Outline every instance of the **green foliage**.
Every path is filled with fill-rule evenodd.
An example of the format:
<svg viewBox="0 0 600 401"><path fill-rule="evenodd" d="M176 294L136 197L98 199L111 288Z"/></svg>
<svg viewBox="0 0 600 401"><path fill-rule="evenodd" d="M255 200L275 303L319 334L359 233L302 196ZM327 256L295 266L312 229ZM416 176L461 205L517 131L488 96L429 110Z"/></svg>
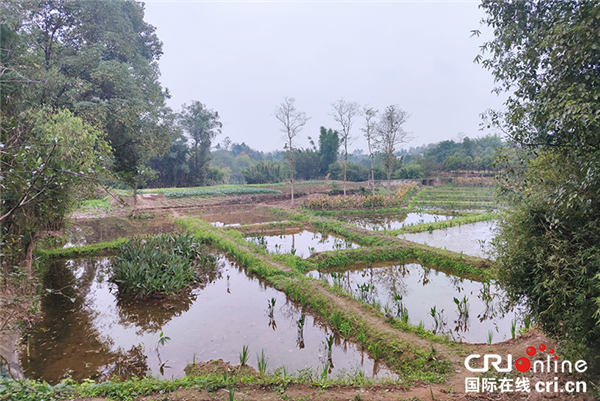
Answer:
<svg viewBox="0 0 600 401"><path fill-rule="evenodd" d="M212 110L207 109L205 105L198 101L193 101L189 106L184 104L178 118L182 128L188 135L192 143L192 151L189 160L190 165L189 174L188 185L205 185L207 176L207 167L210 160L210 152L211 142L217 135L221 133L222 123L219 121L220 117L218 113Z"/></svg>
<svg viewBox="0 0 600 401"><path fill-rule="evenodd" d="M499 225L500 233L495 243L501 268L500 274L512 298L523 301L534 319L546 333L560 341L562 353L572 359L581 358L587 361L593 374L600 372L600 254L600 161L599 67L600 41L597 32L600 4L592 1L527 0L515 3L486 0L481 4L487 15L484 21L494 29L494 38L482 46L484 54L478 57L485 67L491 70L502 89L510 92L504 113L488 111L488 124L506 132L510 148L505 151L499 161L503 171L499 178L502 190L510 206Z"/></svg>
<svg viewBox="0 0 600 401"><path fill-rule="evenodd" d="M216 259L211 255L206 255L198 242L189 235L182 234L178 235L161 234L156 236L136 237L121 245L114 260L110 280L116 283L121 291L132 294L138 297L146 297L158 294L175 294L200 279L196 271L199 268L215 268Z"/></svg>
<svg viewBox="0 0 600 401"><path fill-rule="evenodd" d="M331 165L337 161L340 143L338 132L331 129L327 129L321 125L320 129L319 142L320 172L323 175L327 174Z"/></svg>
<svg viewBox="0 0 600 401"><path fill-rule="evenodd" d="M209 196L228 195L251 194L260 194L264 193L275 194L283 193L281 191L267 188L245 187L222 187L220 188L211 188L187 190L177 190L165 192L164 196L168 198L180 198L192 196Z"/></svg>
<svg viewBox="0 0 600 401"><path fill-rule="evenodd" d="M246 366L247 363L250 355L249 352L249 346L247 345L243 345L242 350L239 354L240 367L241 366Z"/></svg>
<svg viewBox="0 0 600 401"><path fill-rule="evenodd" d="M259 161L258 163L247 168L241 171L244 179L247 184L254 184L277 183L282 181L287 175L284 166L278 162L268 161Z"/></svg>

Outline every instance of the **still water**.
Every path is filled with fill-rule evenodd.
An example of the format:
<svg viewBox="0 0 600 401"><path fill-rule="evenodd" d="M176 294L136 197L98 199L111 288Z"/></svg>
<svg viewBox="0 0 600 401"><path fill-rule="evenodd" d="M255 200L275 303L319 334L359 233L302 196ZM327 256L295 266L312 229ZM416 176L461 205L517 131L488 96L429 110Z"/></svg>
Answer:
<svg viewBox="0 0 600 401"><path fill-rule="evenodd" d="M269 361L269 370L284 365L291 371L307 368L323 368L328 361L327 338L333 333L328 326L288 299L285 294L267 286L257 278L249 277L239 265L221 257L218 270L205 277L204 283L172 299L152 299L144 301L120 297L115 285L107 281L111 262L109 258L97 258L55 261L51 265L44 281L44 288L53 289L42 299L43 318L27 341L27 352L23 354L21 363L27 377L56 383L67 373L77 380L88 378L102 380L116 375L123 377L149 374L166 378L182 376L187 363L221 358L233 365L239 364L239 354L245 344L250 350L249 365L257 368L257 356L263 349ZM375 362L356 345L334 335L330 372L336 374L360 369L368 376L384 377L394 375L386 367ZM304 313L305 317L302 331L297 324ZM267 307L273 299L275 304L274 308Z"/></svg>
<svg viewBox="0 0 600 401"><path fill-rule="evenodd" d="M491 332L492 344L511 338L511 323L517 316L514 309L504 310L503 303L504 292L493 284L487 284L459 277L416 264L396 265L387 263L377 263L374 267L354 266L340 273L322 274L315 271L309 273L311 277L326 280L332 285L340 286L347 292L364 302L372 303L375 299L382 307L387 306L394 316L401 318L403 311L408 314L408 321L415 326L422 322L425 328L440 334L449 334L454 340L475 343L487 343ZM466 313L461 313L454 299L457 299ZM432 307L435 311L432 317Z"/></svg>

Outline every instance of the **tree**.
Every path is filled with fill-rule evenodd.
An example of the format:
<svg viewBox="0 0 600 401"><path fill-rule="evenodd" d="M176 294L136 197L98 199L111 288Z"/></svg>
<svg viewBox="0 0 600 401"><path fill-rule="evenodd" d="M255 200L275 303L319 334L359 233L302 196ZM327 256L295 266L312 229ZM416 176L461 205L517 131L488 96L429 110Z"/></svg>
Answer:
<svg viewBox="0 0 600 401"><path fill-rule="evenodd" d="M291 205L294 201L294 145L293 143L294 139L302 129L310 117L307 117L305 113L297 110L295 106L295 98L285 97L276 109L275 114L276 119L281 123L283 127L281 131L285 133L286 147L291 177Z"/></svg>
<svg viewBox="0 0 600 401"><path fill-rule="evenodd" d="M370 168L370 179L372 190L372 194L375 195L374 165L374 161L376 144L377 122L375 121L378 111L371 107L364 107L362 111L363 115L365 118L365 127L360 129L364 132L364 135L367 140L369 154Z"/></svg>
<svg viewBox="0 0 600 401"><path fill-rule="evenodd" d="M341 128L340 133L340 139L344 147L344 187L343 185L344 196L346 196L346 177L348 158L348 145L352 143L356 139L350 135L354 117L356 117L360 112L360 106L358 103L351 101L346 101L342 98L332 104L333 112L331 115Z"/></svg>
<svg viewBox="0 0 600 401"><path fill-rule="evenodd" d="M384 165L387 173L387 193L390 197L391 189L391 174L397 159L395 153L397 145L409 142L413 138L404 130L402 126L409 117L408 113L396 105L390 105L385 110L381 116L377 129L377 140L378 146L383 156Z"/></svg>
<svg viewBox="0 0 600 401"><path fill-rule="evenodd" d="M46 106L56 109L68 109L83 121L106 133L106 138L113 149L114 162L111 167L115 175L135 189L139 181L148 171L147 165L151 157L165 153L178 135L171 110L164 103L169 94L160 86L158 60L162 54L162 44L155 33L155 28L143 20L144 12L143 5L133 1L114 0L100 1L72 0L47 0L36 2L7 1L2 3L2 89L5 115L16 115L21 111Z"/></svg>
<svg viewBox="0 0 600 401"><path fill-rule="evenodd" d="M324 127L320 127L319 145L320 161L320 168L321 174L326 175L328 172L330 165L336 162L339 154L339 136L338 132L331 129L327 129Z"/></svg>
<svg viewBox="0 0 600 401"><path fill-rule="evenodd" d="M495 243L501 276L511 297L524 303L530 313L546 333L560 340L562 355L584 358L597 374L600 364L600 202L600 75L600 39L598 35L600 4L594 1L566 1L560 0L508 2L485 0L481 6L487 14L484 22L494 30L494 38L482 46L484 53L475 59L489 69L501 85L497 90L510 92L504 113L489 113L488 125L500 128L507 136L510 145L499 161L503 167L499 183L510 204L500 224L500 231Z"/></svg>
<svg viewBox="0 0 600 401"><path fill-rule="evenodd" d="M218 112L207 109L206 106L198 101L193 101L188 107L185 103L179 116L179 121L184 131L188 136L192 142L192 146L193 152L190 160L192 164L190 171L192 185L198 185L202 186L206 185L206 177L207 169L210 159L210 152L211 142L217 135L221 133L222 124L219 120L219 116Z"/></svg>

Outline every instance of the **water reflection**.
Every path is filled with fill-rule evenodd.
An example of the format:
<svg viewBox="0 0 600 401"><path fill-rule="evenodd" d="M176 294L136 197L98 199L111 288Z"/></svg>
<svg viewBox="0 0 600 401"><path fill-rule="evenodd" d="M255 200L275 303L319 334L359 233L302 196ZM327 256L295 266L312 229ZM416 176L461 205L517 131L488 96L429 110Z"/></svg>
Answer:
<svg viewBox="0 0 600 401"><path fill-rule="evenodd" d="M148 374L170 377L183 375L185 366L195 357L198 362L221 358L233 364L238 364L240 350L246 344L252 354L264 349L272 368L284 365L291 371L320 366L319 347L324 338L333 335L331 367L333 373L358 369L366 373L376 371L380 375L394 375L384 367L380 368L357 346L332 333L327 323L313 316L282 293L269 287L261 280L248 276L240 266L222 258L220 270L199 286L170 299L151 299L143 302L119 297L116 286L106 280L111 261L107 258L54 261L49 267L43 287L51 290L42 300L43 319L28 339L29 353L24 353L21 362L27 377L45 380L56 384L68 371L75 380L89 379L102 380L116 375L123 378ZM248 362L257 368L256 359L253 354Z"/></svg>
<svg viewBox="0 0 600 401"><path fill-rule="evenodd" d="M447 220L453 218L453 216L423 213L396 213L392 214L380 213L367 213L363 215L347 214L342 213L337 217L338 219L365 229L377 231L400 229L405 226L428 223Z"/></svg>
<svg viewBox="0 0 600 401"><path fill-rule="evenodd" d="M280 235L250 236L245 239L260 246L273 253L290 253L306 258L315 253L340 249L355 249L360 246L344 239L325 234L309 232L305 230L299 233Z"/></svg>
<svg viewBox="0 0 600 401"><path fill-rule="evenodd" d="M493 283L482 283L444 273L437 270L415 264L386 265L380 264L376 266L358 267L342 272L334 272L329 274L314 272L309 273L312 277L328 281L330 285L339 287L363 302L380 304L383 312L416 325L422 323L426 328L438 333L446 333L459 340L477 343L487 342L490 330L496 333L492 342L499 342L511 337L511 321L516 318L514 307L502 305L503 292Z"/></svg>
<svg viewBox="0 0 600 401"><path fill-rule="evenodd" d="M406 240L452 251L466 254L472 256L493 259L493 255L490 255L491 247L491 242L494 237L494 231L496 225L494 221L486 221L474 223L442 229L436 230L430 233L424 232L399 235Z"/></svg>

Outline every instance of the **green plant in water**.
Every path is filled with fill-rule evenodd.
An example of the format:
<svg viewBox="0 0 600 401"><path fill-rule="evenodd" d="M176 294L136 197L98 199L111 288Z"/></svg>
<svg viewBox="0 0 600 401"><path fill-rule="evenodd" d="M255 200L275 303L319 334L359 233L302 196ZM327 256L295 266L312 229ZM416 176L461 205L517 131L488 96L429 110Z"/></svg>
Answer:
<svg viewBox="0 0 600 401"><path fill-rule="evenodd" d="M263 349L260 356L257 355L257 361L260 375L265 375L267 369L269 364L268 358L266 358L265 354Z"/></svg>
<svg viewBox="0 0 600 401"><path fill-rule="evenodd" d="M164 346L167 342L171 340L171 338L167 336L164 336L164 334L162 331L159 336L158 344L159 344L162 346Z"/></svg>
<svg viewBox="0 0 600 401"><path fill-rule="evenodd" d="M488 331L487 339L487 343L491 345L493 340L493 331L491 330Z"/></svg>
<svg viewBox="0 0 600 401"><path fill-rule="evenodd" d="M239 354L240 366L246 366L247 362L249 358L249 346L247 345L243 345L242 351Z"/></svg>
<svg viewBox="0 0 600 401"><path fill-rule="evenodd" d="M511 322L511 335L512 339L515 339L516 337L516 326L517 322L516 319L512 319Z"/></svg>
<svg viewBox="0 0 600 401"><path fill-rule="evenodd" d="M369 353L370 351L373 356L374 361L378 361L380 357L382 349L379 343L373 343L368 346Z"/></svg>
<svg viewBox="0 0 600 401"><path fill-rule="evenodd" d="M460 300L455 297L454 296L454 301L458 308L459 314L461 318L465 317L465 318L469 316L468 307L468 300L466 296L464 296L462 300Z"/></svg>
<svg viewBox="0 0 600 401"><path fill-rule="evenodd" d="M339 311L335 311L331 316L331 322L333 326L336 330L340 330L341 329L342 321L342 317L340 312Z"/></svg>
<svg viewBox="0 0 600 401"><path fill-rule="evenodd" d="M268 314L269 318L273 319L274 315L274 308L276 303L276 299L275 298L271 298L271 300L268 300Z"/></svg>
<svg viewBox="0 0 600 401"><path fill-rule="evenodd" d="M175 294L191 284L200 281L197 271L209 267L213 271L216 267L216 257L206 254L201 246L192 236L184 234L160 234L155 236L135 237L120 245L119 249L112 266L110 281L116 283L120 291L144 298L156 294Z"/></svg>

